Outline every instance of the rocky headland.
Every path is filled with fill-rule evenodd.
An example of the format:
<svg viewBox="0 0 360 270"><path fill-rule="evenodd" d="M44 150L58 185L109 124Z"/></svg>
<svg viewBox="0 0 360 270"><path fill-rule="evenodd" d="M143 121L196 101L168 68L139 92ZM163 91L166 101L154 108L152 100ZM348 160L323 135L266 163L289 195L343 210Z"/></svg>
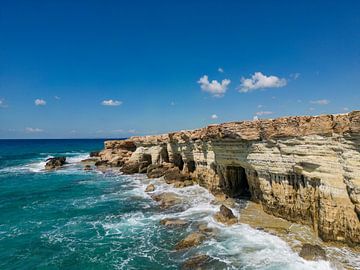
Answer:
<svg viewBox="0 0 360 270"><path fill-rule="evenodd" d="M113 140L105 142L105 149L95 155L98 160L95 165L99 167L119 167L121 172L128 174L146 173L149 178L163 177L166 182L177 187L183 187L197 183L212 192L216 196L225 198L224 205L228 199L239 197L247 198L261 205L266 213L295 222L310 225L318 236L327 241L338 241L357 246L360 241L360 110L346 114L313 116L285 117L276 119L248 121L226 123L189 131L182 131L154 136L132 137L126 140ZM154 198L165 207L180 199L170 194ZM226 218L226 222L236 222L236 218L223 206L217 218ZM150 186L148 191L150 192L157 187Z"/></svg>

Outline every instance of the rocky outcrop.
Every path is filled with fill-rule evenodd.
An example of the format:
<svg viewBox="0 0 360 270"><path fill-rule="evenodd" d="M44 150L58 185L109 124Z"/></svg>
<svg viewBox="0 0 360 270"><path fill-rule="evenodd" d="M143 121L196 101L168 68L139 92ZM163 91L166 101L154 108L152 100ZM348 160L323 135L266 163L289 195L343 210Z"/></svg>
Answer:
<svg viewBox="0 0 360 270"><path fill-rule="evenodd" d="M196 246L200 245L205 239L205 235L202 234L197 232L193 232L195 233L192 233L187 236L176 245L175 248L177 250L181 250L190 248Z"/></svg>
<svg viewBox="0 0 360 270"><path fill-rule="evenodd" d="M307 260L316 260L320 259L322 260L326 260L327 256L325 251L321 246L317 245L308 244L304 244L302 247L300 252L299 255L303 258Z"/></svg>
<svg viewBox="0 0 360 270"><path fill-rule="evenodd" d="M232 209L230 209L224 205L221 205L220 207L220 211L216 213L215 213L214 217L217 221L227 225L231 225L237 223L237 219L231 210Z"/></svg>
<svg viewBox="0 0 360 270"><path fill-rule="evenodd" d="M178 176L187 178L210 190L213 194L224 194L230 197L245 197L261 204L266 212L289 220L310 225L322 239L330 241L341 241L351 244L360 244L360 110L346 114L293 117L286 117L275 119L226 123L189 131L182 131L155 136L134 137L123 141L109 141L105 143L105 149L99 153L100 159L114 166L125 166L129 163L140 163L145 159L152 164L145 169L148 175L154 177L163 177L169 169L169 163L178 169Z"/></svg>
<svg viewBox="0 0 360 270"><path fill-rule="evenodd" d="M63 166L66 162L66 157L53 157L55 158L50 158L46 160L45 169L48 170L57 169Z"/></svg>

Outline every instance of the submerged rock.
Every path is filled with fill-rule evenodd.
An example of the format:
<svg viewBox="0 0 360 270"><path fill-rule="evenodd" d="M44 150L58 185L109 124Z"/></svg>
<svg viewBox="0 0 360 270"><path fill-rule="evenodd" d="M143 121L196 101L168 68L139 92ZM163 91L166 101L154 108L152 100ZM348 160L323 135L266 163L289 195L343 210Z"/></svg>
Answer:
<svg viewBox="0 0 360 270"><path fill-rule="evenodd" d="M150 184L146 187L145 192L153 192L155 190L155 186L152 184Z"/></svg>
<svg viewBox="0 0 360 270"><path fill-rule="evenodd" d="M56 169L64 165L66 161L66 157L53 157L55 158L50 158L46 160L46 162L45 169L49 170L54 169Z"/></svg>
<svg viewBox="0 0 360 270"><path fill-rule="evenodd" d="M237 223L237 219L231 210L232 209L230 209L224 205L221 205L220 207L220 211L215 214L214 217L217 221L227 225L231 225Z"/></svg>
<svg viewBox="0 0 360 270"><path fill-rule="evenodd" d="M182 227L188 225L188 222L184 220L178 219L174 219L166 218L162 220L161 219L160 224L163 225L167 227Z"/></svg>
<svg viewBox="0 0 360 270"><path fill-rule="evenodd" d="M307 260L317 260L321 259L322 260L326 260L326 253L324 249L321 246L317 245L308 244L304 244L301 249L299 256Z"/></svg>
<svg viewBox="0 0 360 270"><path fill-rule="evenodd" d="M190 234L178 243L175 247L176 250L181 250L190 248L201 244L205 239L205 235L201 233L196 232Z"/></svg>

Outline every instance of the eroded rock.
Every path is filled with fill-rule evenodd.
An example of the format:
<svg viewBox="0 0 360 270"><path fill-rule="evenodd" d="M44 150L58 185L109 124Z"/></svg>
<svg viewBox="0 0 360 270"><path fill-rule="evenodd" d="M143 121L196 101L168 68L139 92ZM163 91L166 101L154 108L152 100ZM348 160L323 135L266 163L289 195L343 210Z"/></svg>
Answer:
<svg viewBox="0 0 360 270"><path fill-rule="evenodd" d="M182 202L181 198L177 195L174 193L169 192L165 192L160 194L154 195L152 197L155 201L159 202L161 207L166 208L173 206Z"/></svg>
<svg viewBox="0 0 360 270"><path fill-rule="evenodd" d="M66 157L53 157L55 158L50 158L46 160L46 162L45 169L48 170L56 169L62 167L66 162Z"/></svg>
<svg viewBox="0 0 360 270"><path fill-rule="evenodd" d="M201 244L205 239L205 235L201 233L195 232L193 233L192 233L187 236L176 245L175 248L177 250L181 250L190 248Z"/></svg>
<svg viewBox="0 0 360 270"><path fill-rule="evenodd" d="M160 224L165 226L168 227L183 227L189 224L188 223L188 222L184 220L178 219L176 219L166 218L162 220L161 219Z"/></svg>
<svg viewBox="0 0 360 270"><path fill-rule="evenodd" d="M300 252L299 255L303 258L307 260L326 260L326 253L324 249L321 246L317 245L308 244L304 244L302 247Z"/></svg>
<svg viewBox="0 0 360 270"><path fill-rule="evenodd" d="M151 192L155 191L155 186L152 184L150 184L146 187L145 192Z"/></svg>
<svg viewBox="0 0 360 270"><path fill-rule="evenodd" d="M232 209L230 209L224 205L221 205L220 207L220 211L215 214L214 216L215 220L222 223L227 225L231 225L237 223L237 219L231 210Z"/></svg>

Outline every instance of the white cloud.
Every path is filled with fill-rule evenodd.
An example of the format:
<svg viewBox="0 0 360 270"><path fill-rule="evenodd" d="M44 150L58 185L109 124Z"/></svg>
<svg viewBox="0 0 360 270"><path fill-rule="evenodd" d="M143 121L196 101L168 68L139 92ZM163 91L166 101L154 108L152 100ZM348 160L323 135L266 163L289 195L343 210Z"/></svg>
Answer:
<svg viewBox="0 0 360 270"><path fill-rule="evenodd" d="M216 114L212 114L211 117L211 119L218 119L218 116Z"/></svg>
<svg viewBox="0 0 360 270"><path fill-rule="evenodd" d="M36 99L34 102L36 106L45 106L46 105L46 101L43 99Z"/></svg>
<svg viewBox="0 0 360 270"><path fill-rule="evenodd" d="M53 97L57 100L58 100L62 99L58 96L55 96Z"/></svg>
<svg viewBox="0 0 360 270"><path fill-rule="evenodd" d="M109 99L110 100L103 100L101 103L102 105L107 106L118 106L122 104L123 102L121 101Z"/></svg>
<svg viewBox="0 0 360 270"><path fill-rule="evenodd" d="M261 104L257 105L257 108L261 108L265 106L262 105Z"/></svg>
<svg viewBox="0 0 360 270"><path fill-rule="evenodd" d="M128 133L134 134L138 132L134 129L130 129L129 128Z"/></svg>
<svg viewBox="0 0 360 270"><path fill-rule="evenodd" d="M324 105L326 105L330 103L330 101L326 99L321 99L319 100L314 100L310 101L311 104Z"/></svg>
<svg viewBox="0 0 360 270"><path fill-rule="evenodd" d="M256 120L254 121L258 120L258 116L253 116L253 120Z"/></svg>
<svg viewBox="0 0 360 270"><path fill-rule="evenodd" d="M349 111L349 108L348 107L344 107L343 110L345 111Z"/></svg>
<svg viewBox="0 0 360 270"><path fill-rule="evenodd" d="M25 127L25 131L28 133L37 133L42 132L45 130L38 128L27 127L26 129Z"/></svg>
<svg viewBox="0 0 360 270"><path fill-rule="evenodd" d="M273 112L269 111L261 111L254 113L258 116L269 115L273 114Z"/></svg>
<svg viewBox="0 0 360 270"><path fill-rule="evenodd" d="M279 88L285 86L287 83L286 79L277 77L278 76L267 76L263 74L260 72L256 72L250 77L252 78L241 78L240 92L244 93L259 89L270 88Z"/></svg>
<svg viewBox="0 0 360 270"><path fill-rule="evenodd" d="M299 73L292 73L291 75L290 73L290 78L294 80L298 79L299 78L301 74Z"/></svg>
<svg viewBox="0 0 360 270"><path fill-rule="evenodd" d="M224 72L223 68L219 67L218 70L218 72L223 73L224 73Z"/></svg>
<svg viewBox="0 0 360 270"><path fill-rule="evenodd" d="M216 80L212 80L210 83L207 75L204 75L204 76L200 78L198 82L200 85L202 90L211 94L215 97L222 97L226 92L227 88L231 81L229 79L225 79L220 82L222 83L220 83Z"/></svg>
<svg viewBox="0 0 360 270"><path fill-rule="evenodd" d="M7 106L2 98L1 100L0 98L0 108L6 108Z"/></svg>

